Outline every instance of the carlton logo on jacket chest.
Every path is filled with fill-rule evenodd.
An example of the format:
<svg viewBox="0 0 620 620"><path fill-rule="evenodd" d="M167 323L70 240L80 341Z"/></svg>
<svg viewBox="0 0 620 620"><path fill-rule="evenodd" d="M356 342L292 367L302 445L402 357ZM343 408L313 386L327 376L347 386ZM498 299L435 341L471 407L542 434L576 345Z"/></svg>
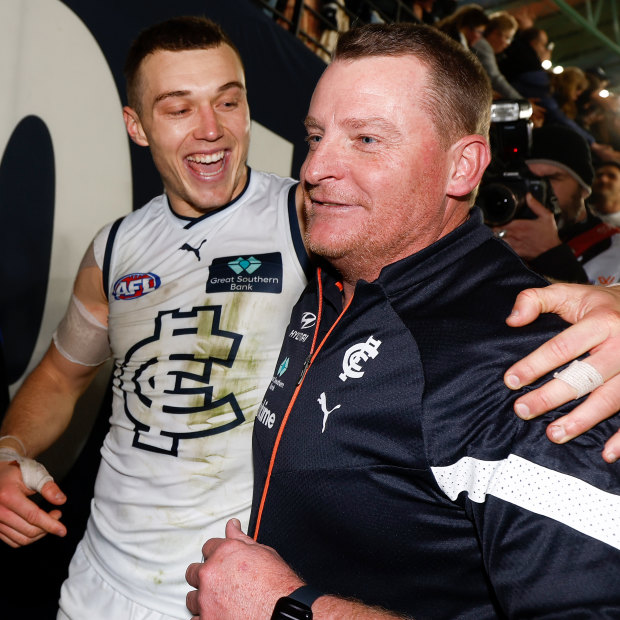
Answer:
<svg viewBox="0 0 620 620"><path fill-rule="evenodd" d="M349 347L345 353L342 365L343 372L338 376L343 382L350 378L361 378L364 374L361 363L377 357L379 348L381 344L381 340L376 340L371 335L365 342L361 342Z"/></svg>

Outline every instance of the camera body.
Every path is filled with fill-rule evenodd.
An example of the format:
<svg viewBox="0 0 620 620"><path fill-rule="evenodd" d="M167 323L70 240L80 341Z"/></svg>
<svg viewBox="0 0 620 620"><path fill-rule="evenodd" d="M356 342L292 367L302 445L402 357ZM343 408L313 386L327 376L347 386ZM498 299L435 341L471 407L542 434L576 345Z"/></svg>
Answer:
<svg viewBox="0 0 620 620"><path fill-rule="evenodd" d="M533 108L528 100L498 100L492 104L490 137L492 156L492 160L483 177L476 202L483 211L485 222L490 226L501 226L515 219L535 219L536 215L527 206L525 196L530 193L551 212L558 217L560 212L557 199L548 180L537 176L531 172L525 162L530 152L532 139L532 124L530 120Z"/></svg>

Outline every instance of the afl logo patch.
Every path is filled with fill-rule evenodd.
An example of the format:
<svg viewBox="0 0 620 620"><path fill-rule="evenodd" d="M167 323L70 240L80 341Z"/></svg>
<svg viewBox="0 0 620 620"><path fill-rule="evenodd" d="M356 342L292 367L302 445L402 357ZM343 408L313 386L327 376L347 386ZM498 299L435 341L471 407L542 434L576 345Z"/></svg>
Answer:
<svg viewBox="0 0 620 620"><path fill-rule="evenodd" d="M122 277L115 282L113 289L113 295L115 300L127 300L137 298L147 294L159 288L161 281L158 275L151 273L134 273Z"/></svg>

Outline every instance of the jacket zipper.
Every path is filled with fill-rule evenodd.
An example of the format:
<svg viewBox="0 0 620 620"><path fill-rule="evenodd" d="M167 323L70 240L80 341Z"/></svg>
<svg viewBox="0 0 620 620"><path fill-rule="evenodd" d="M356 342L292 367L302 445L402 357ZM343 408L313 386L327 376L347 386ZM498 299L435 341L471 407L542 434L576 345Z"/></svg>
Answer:
<svg viewBox="0 0 620 620"><path fill-rule="evenodd" d="M252 539L257 540L271 477L277 453L284 429L308 371L325 343L335 327L340 321L342 317L350 305L352 298L351 298L317 347L316 346L319 329L322 317L323 299L323 294L322 273L321 268L317 268L318 294L318 303L317 320L310 352L305 361L294 392L287 408L275 440L258 511L255 529Z"/></svg>

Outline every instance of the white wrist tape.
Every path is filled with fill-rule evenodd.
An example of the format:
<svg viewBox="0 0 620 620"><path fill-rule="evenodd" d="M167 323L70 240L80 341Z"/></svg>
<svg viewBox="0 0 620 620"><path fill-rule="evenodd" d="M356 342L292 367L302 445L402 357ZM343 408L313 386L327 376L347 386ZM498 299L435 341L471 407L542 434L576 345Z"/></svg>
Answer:
<svg viewBox="0 0 620 620"><path fill-rule="evenodd" d="M14 435L2 435L4 436L0 436L0 443L4 440L9 439L13 441L21 446L22 454L25 456L27 453L26 447L20 438Z"/></svg>
<svg viewBox="0 0 620 620"><path fill-rule="evenodd" d="M22 457L17 451L11 448L0 448L0 461L16 461L20 467L24 484L32 490L40 492L45 484L49 481L53 481L52 477L43 465L32 459L26 457Z"/></svg>

